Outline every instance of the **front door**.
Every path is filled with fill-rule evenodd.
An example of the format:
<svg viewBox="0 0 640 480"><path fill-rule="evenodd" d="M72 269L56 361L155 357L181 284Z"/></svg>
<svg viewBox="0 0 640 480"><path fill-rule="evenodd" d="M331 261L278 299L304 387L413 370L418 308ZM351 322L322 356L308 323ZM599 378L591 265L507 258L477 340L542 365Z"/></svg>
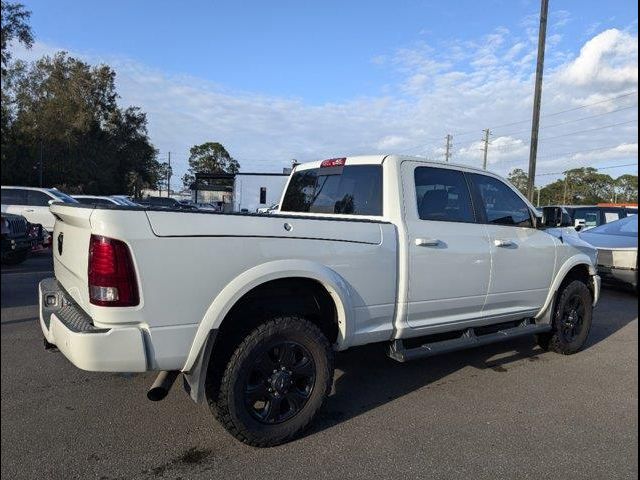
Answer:
<svg viewBox="0 0 640 480"><path fill-rule="evenodd" d="M408 290L407 321L411 327L418 328L443 323L451 323L478 318L481 314L488 290L491 264L489 241L485 225L477 223L468 186L463 173L454 169L425 166L417 162L404 162L402 166L406 224L408 232Z"/></svg>
<svg viewBox="0 0 640 480"><path fill-rule="evenodd" d="M519 316L539 311L546 299L554 273L556 258L557 239L544 231L534 228L531 211L523 199L508 185L496 177L475 173L467 174L472 189L478 214L486 225L488 231L492 253L492 265L491 280L486 305L483 312L485 316L512 314Z"/></svg>

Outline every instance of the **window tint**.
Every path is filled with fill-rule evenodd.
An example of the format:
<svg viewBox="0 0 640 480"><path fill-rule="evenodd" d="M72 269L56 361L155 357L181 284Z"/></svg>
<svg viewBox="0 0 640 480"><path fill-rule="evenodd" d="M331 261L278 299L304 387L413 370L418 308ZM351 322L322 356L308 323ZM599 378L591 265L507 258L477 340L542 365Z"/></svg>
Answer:
<svg viewBox="0 0 640 480"><path fill-rule="evenodd" d="M50 200L56 200L45 193L38 191L29 190L27 193L27 204L31 206L35 206L48 207Z"/></svg>
<svg viewBox="0 0 640 480"><path fill-rule="evenodd" d="M414 174L416 190L416 199L419 218L423 220L428 220L458 222L474 222L474 215L469 191L463 173L459 171L439 168L425 167L417 167Z"/></svg>
<svg viewBox="0 0 640 480"><path fill-rule="evenodd" d="M480 207L484 209L486 221L491 224L518 226L521 227L532 227L531 214L526 204L511 188L501 181L495 178L479 174L468 174L479 197Z"/></svg>
<svg viewBox="0 0 640 480"><path fill-rule="evenodd" d="M19 189L3 188L1 192L1 203L5 205L27 205L27 198L26 191Z"/></svg>
<svg viewBox="0 0 640 480"><path fill-rule="evenodd" d="M382 214L382 168L378 165L357 165L351 166L310 169L294 173L290 181L280 211L299 212L328 213L378 216Z"/></svg>

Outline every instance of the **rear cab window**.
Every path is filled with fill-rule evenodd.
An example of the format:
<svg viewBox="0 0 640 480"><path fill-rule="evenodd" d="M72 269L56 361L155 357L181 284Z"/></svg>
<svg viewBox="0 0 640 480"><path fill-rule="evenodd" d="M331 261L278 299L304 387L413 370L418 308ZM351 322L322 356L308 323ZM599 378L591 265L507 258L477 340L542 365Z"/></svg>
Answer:
<svg viewBox="0 0 640 480"><path fill-rule="evenodd" d="M337 214L368 216L382 216L383 212L382 201L382 165L347 165L344 161L329 163L325 166L297 171L293 173L284 196L280 212L289 212Z"/></svg>

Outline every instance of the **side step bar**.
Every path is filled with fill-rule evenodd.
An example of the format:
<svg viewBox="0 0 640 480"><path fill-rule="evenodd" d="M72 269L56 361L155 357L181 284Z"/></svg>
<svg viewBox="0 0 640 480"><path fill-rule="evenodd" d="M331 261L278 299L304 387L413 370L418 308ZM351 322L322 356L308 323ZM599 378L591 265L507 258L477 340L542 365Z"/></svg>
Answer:
<svg viewBox="0 0 640 480"><path fill-rule="evenodd" d="M547 324L541 325L537 325L530 319L525 319L516 326L499 330L495 332L486 334L476 335L476 329L472 328L465 329L458 338L428 343L416 347L406 348L402 339L393 340L390 344L388 356L396 361L403 362L464 349L471 348L524 336L551 331L551 325Z"/></svg>

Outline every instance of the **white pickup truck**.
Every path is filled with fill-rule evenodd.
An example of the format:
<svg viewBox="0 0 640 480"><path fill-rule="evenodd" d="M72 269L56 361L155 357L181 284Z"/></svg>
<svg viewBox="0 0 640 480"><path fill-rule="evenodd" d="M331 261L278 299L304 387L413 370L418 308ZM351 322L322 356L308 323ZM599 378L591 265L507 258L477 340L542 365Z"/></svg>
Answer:
<svg viewBox="0 0 640 480"><path fill-rule="evenodd" d="M291 175L277 211L272 216L175 211L150 207L60 204L50 206L56 220L53 243L55 277L40 282L40 323L47 348L57 347L75 366L90 371L127 372L160 371L158 378L148 393L150 399L162 399L179 373L183 373L185 388L196 402L207 400L215 416L238 439L254 446L272 446L290 440L310 422L332 387L333 352L373 342L387 342L391 359L403 361L535 333L540 346L563 354L575 353L585 344L601 284L596 272L596 250L580 240L575 231L555 221L538 218L534 207L512 186L494 174L464 166L390 155L340 158L298 165Z"/></svg>

